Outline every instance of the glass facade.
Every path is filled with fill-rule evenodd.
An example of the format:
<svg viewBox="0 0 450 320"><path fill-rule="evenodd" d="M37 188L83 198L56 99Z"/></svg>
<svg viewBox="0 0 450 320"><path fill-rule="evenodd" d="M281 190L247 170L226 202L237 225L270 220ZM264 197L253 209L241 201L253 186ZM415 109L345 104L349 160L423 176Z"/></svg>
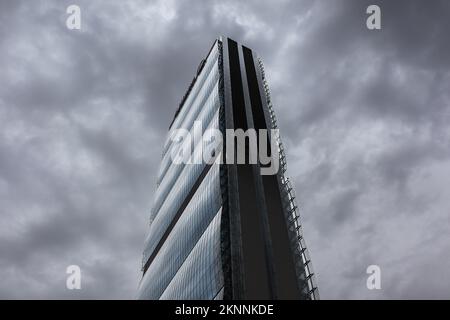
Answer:
<svg viewBox="0 0 450 320"><path fill-rule="evenodd" d="M219 297L224 282L221 263L220 230L222 211L222 200L220 182L220 164L217 160L212 165L202 160L194 163L173 163L173 156L182 150L191 148L191 140L174 141L175 129L185 129L194 135L194 122L200 123L203 131L207 129L219 129L219 113L220 109L219 88L219 48L216 42L188 94L181 109L173 122L163 149L163 156L157 180L157 188L150 217L150 227L145 242L143 258L144 274L139 287L138 298L143 299L211 299ZM213 154L212 150L217 150L217 145L212 145L209 140L210 136L205 135L193 148L193 159L203 159L203 154ZM214 159L220 159L221 153L214 153Z"/></svg>
<svg viewBox="0 0 450 320"><path fill-rule="evenodd" d="M150 215L149 229L144 243L143 260L143 276L139 285L138 298L143 299L318 299L311 263L302 232L294 192L286 173L286 164L283 145L277 135L276 145L279 157L280 171L272 176L260 175L260 164L224 164L227 137L224 133L226 129L276 129L277 125L262 64L253 54L251 50L229 39L219 38L213 45L206 59L202 61L194 78L176 112L164 144L161 163L157 176L157 186ZM189 132L192 139L179 139L177 128ZM219 130L222 134L223 141L214 141ZM173 158L183 159L179 163Z"/></svg>
<svg viewBox="0 0 450 320"><path fill-rule="evenodd" d="M220 234L221 210L219 210L187 258L162 295L160 299L175 299L179 300L184 299L209 300L213 299L218 295L224 285L220 251Z"/></svg>

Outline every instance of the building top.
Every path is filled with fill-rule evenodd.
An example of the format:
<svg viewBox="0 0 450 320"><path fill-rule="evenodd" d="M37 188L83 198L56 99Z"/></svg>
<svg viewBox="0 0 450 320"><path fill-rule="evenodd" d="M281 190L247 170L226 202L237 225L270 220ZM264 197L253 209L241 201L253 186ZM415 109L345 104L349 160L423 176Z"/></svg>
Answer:
<svg viewBox="0 0 450 320"><path fill-rule="evenodd" d="M198 77L203 69L204 66L209 56L217 41L221 39L221 37L214 41L208 53L204 59L202 59L197 69L197 71L187 90L183 96L180 102L172 120L170 124L169 129L171 128L174 122L181 110L190 93L194 86Z"/></svg>

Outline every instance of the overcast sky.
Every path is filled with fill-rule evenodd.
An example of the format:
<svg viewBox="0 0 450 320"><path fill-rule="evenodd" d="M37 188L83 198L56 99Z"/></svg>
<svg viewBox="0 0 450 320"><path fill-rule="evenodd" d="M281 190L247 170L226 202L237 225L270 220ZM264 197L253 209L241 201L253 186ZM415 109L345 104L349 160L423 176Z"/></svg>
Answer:
<svg viewBox="0 0 450 320"><path fill-rule="evenodd" d="M0 0L0 298L134 298L140 277L141 258L163 141L173 115L201 60L219 35L226 35L254 49L263 59L288 157L288 173L295 182L306 237L322 298L363 299L392 298L450 298L450 40L450 1L346 0L334 1L110 1L30 1ZM369 31L366 27L366 7L371 4L379 4L382 11L382 30ZM66 290L66 266L78 264L82 271L82 290ZM366 268L373 264L380 265L382 274L382 289L369 291L366 287ZM82 21L81 30L67 30L65 23L69 4L81 6Z"/></svg>

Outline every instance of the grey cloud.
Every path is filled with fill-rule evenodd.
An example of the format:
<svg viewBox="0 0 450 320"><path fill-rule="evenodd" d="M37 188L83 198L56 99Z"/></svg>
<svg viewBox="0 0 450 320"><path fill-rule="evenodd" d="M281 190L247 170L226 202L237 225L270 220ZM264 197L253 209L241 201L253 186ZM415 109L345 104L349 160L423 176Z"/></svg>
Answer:
<svg viewBox="0 0 450 320"><path fill-rule="evenodd" d="M448 1L376 1L382 9L382 31L368 31L365 26L365 9L372 1L230 1L77 1L82 9L82 30L78 32L65 29L66 7L74 1L0 1L0 71L0 242L0 298L133 298L140 278L140 262L162 141L175 110L201 60L217 35L229 36L252 47L263 59L288 156L288 168L297 188L305 234L323 298L446 298L450 297L448 215L450 204L445 193L450 177L449 149L450 45L447 40L449 5ZM65 268L71 264L81 265L83 278L82 291L65 290ZM365 288L366 267L377 263L382 269L382 291L370 291Z"/></svg>

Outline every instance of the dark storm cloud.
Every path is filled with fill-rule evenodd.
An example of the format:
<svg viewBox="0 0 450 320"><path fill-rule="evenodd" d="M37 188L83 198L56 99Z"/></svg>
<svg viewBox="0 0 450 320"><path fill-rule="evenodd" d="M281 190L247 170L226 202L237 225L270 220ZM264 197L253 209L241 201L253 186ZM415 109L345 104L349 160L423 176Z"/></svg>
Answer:
<svg viewBox="0 0 450 320"><path fill-rule="evenodd" d="M280 77L280 88L274 99L279 107L280 127L284 129L291 172L298 170L296 181L300 198L303 203L306 236L311 235L309 242L324 297L365 298L421 297L425 298L448 297L450 293L440 281L446 276L450 261L444 256L450 239L445 231L439 234L427 250L420 250L422 240L448 224L448 203L444 191L448 182L449 133L446 128L449 118L449 47L444 34L449 29L448 20L443 19L443 12L450 12L446 2L436 2L428 7L422 2L378 2L382 8L383 30L377 33L366 30L357 12L363 12L369 2L341 1L334 8L323 2L317 2L309 16L316 18L304 24L305 35L296 36L284 58L296 67L296 72L280 71L286 64L274 62L273 71L283 73ZM382 268L384 289L379 292L370 292L365 287L365 268L371 264L378 264ZM431 260L435 262L429 285L422 281L416 288L412 283L423 276L424 264ZM285 87L281 80L286 75L291 77L291 85ZM420 251L422 256L412 253Z"/></svg>
<svg viewBox="0 0 450 320"><path fill-rule="evenodd" d="M140 275L140 261L162 143L173 114L199 63L217 35L229 36L255 49L263 59L287 151L290 174L294 180L301 205L304 228L323 298L448 298L450 294L448 280L450 239L448 235L450 202L445 194L450 176L449 102L450 98L450 44L447 40L450 10L448 1L280 1L34 1L0 1L0 135L0 273L3 279L0 294L4 298L134 298ZM369 31L365 26L365 10L369 4L379 4L382 10L382 31ZM66 266L77 263L82 269L82 291L70 291L65 288ZM72 31L65 28L66 6L75 2L82 11L82 31ZM366 267L375 263L382 268L382 291L366 290Z"/></svg>

